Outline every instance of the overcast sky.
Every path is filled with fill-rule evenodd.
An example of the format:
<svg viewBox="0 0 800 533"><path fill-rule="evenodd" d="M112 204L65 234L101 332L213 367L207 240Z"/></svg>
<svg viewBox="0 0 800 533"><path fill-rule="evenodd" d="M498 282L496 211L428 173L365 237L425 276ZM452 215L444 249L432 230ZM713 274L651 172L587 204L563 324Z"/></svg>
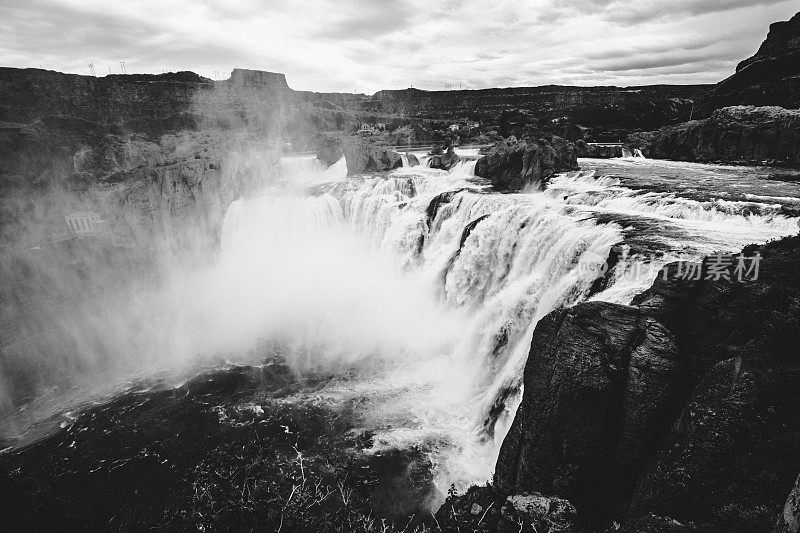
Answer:
<svg viewBox="0 0 800 533"><path fill-rule="evenodd" d="M714 83L733 73L736 63L755 52L772 22L790 18L798 9L797 0L525 0L510 1L424 0L152 0L0 0L0 66L37 67L87 75L92 61L98 75L120 72L119 61L125 61L128 73L191 70L208 77L227 78L233 66L284 72L291 87L299 90L372 92L384 88L442 89L447 82L453 87L476 88L552 84L595 85L628 85L666 83Z"/></svg>

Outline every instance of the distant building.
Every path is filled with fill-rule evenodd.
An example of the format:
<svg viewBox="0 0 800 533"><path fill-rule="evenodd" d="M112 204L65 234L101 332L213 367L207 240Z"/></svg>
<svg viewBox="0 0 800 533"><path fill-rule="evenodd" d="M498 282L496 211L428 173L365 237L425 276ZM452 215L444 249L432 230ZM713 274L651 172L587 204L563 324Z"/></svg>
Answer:
<svg viewBox="0 0 800 533"><path fill-rule="evenodd" d="M70 230L74 235L79 236L93 235L105 230L106 224L97 212L91 212L86 211L82 212L74 212L64 217Z"/></svg>
<svg viewBox="0 0 800 533"><path fill-rule="evenodd" d="M451 131L457 131L460 129L460 125L458 124L452 124L447 128Z"/></svg>
<svg viewBox="0 0 800 533"><path fill-rule="evenodd" d="M360 127L357 131L357 133L362 134L360 133L372 134L376 132L377 131L375 127L367 123L362 123Z"/></svg>

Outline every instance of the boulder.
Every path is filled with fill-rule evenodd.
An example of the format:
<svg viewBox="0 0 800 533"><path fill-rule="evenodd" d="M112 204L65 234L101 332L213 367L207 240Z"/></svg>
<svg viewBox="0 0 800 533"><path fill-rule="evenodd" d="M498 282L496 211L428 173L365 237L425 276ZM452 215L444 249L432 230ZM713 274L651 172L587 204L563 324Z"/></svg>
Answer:
<svg viewBox="0 0 800 533"><path fill-rule="evenodd" d="M331 137L317 141L317 145L316 156L318 160L329 166L335 164L343 155L341 140Z"/></svg>
<svg viewBox="0 0 800 533"><path fill-rule="evenodd" d="M544 139L534 140L531 136L520 140L513 136L496 145L476 162L475 175L491 180L495 189L503 191L518 191L530 186L537 186L543 188L547 181L557 172L578 169L574 144L555 136L548 140Z"/></svg>
<svg viewBox="0 0 800 533"><path fill-rule="evenodd" d="M331 137L317 141L317 159L329 165L339 160L342 155L345 157L349 174L356 174L366 172L386 171L402 167L402 157L399 152L388 148L376 145L368 139L360 137L352 136L348 137Z"/></svg>
<svg viewBox="0 0 800 533"><path fill-rule="evenodd" d="M446 170L448 171L453 168L456 164L460 162L461 158L456 154L453 146L449 146L444 153L437 153L435 151L428 155L428 166L435 169Z"/></svg>
<svg viewBox="0 0 800 533"><path fill-rule="evenodd" d="M407 152L405 153L409 168L410 167L414 167L419 165L420 164L419 160L416 155L413 154L413 153Z"/></svg>

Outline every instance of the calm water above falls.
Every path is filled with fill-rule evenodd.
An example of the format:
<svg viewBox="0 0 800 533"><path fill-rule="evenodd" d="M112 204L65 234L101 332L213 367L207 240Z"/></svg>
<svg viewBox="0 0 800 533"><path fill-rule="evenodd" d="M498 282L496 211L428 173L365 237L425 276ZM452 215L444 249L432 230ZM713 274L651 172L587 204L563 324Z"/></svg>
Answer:
<svg viewBox="0 0 800 533"><path fill-rule="evenodd" d="M612 274L610 286L590 298L624 303L650 285L667 254L707 255L716 251L735 251L752 242L762 242L798 231L797 219L790 216L800 201L800 186L771 179L776 171L747 167L727 167L637 159L581 160L582 171L559 175L544 192L499 194L473 175L474 161L465 161L449 173L420 167L399 169L386 175L344 178L344 174L323 176L334 180L306 196L291 187L267 190L259 197L234 203L225 220L222 260L250 266L236 278L244 281L240 298L254 292L253 278L269 272L283 280L278 289L270 282L255 285L257 294L269 295L269 311L252 335L281 334L297 364L318 368L349 362L348 374L314 395L334 404L358 399L363 426L376 434L372 452L415 446L429 452L440 492L453 483L460 487L489 480L498 449L518 403L522 373L535 323L552 309L586 299L597 274L586 263L605 259L612 247L648 255L620 261ZM267 312L254 304L251 313ZM319 181L305 177L299 183Z"/></svg>

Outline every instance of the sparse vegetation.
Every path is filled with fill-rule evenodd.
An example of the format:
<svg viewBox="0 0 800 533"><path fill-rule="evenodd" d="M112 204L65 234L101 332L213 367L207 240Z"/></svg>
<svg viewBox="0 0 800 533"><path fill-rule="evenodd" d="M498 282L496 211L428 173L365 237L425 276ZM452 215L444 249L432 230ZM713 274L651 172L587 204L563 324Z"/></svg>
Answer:
<svg viewBox="0 0 800 533"><path fill-rule="evenodd" d="M0 457L0 498L3 502L0 520L12 531L30 531L90 529L126 531L152 529L218 531L360 531L369 532L426 531L434 520L420 512L401 517L380 507L381 485L392 470L386 464L404 460L403 453L387 458L363 453L371 443L370 435L355 428L348 407L337 412L296 394L325 380L298 381L283 364L273 363L260 367L233 367L204 374L174 389L163 384L144 384L83 412L72 424L39 442Z"/></svg>

